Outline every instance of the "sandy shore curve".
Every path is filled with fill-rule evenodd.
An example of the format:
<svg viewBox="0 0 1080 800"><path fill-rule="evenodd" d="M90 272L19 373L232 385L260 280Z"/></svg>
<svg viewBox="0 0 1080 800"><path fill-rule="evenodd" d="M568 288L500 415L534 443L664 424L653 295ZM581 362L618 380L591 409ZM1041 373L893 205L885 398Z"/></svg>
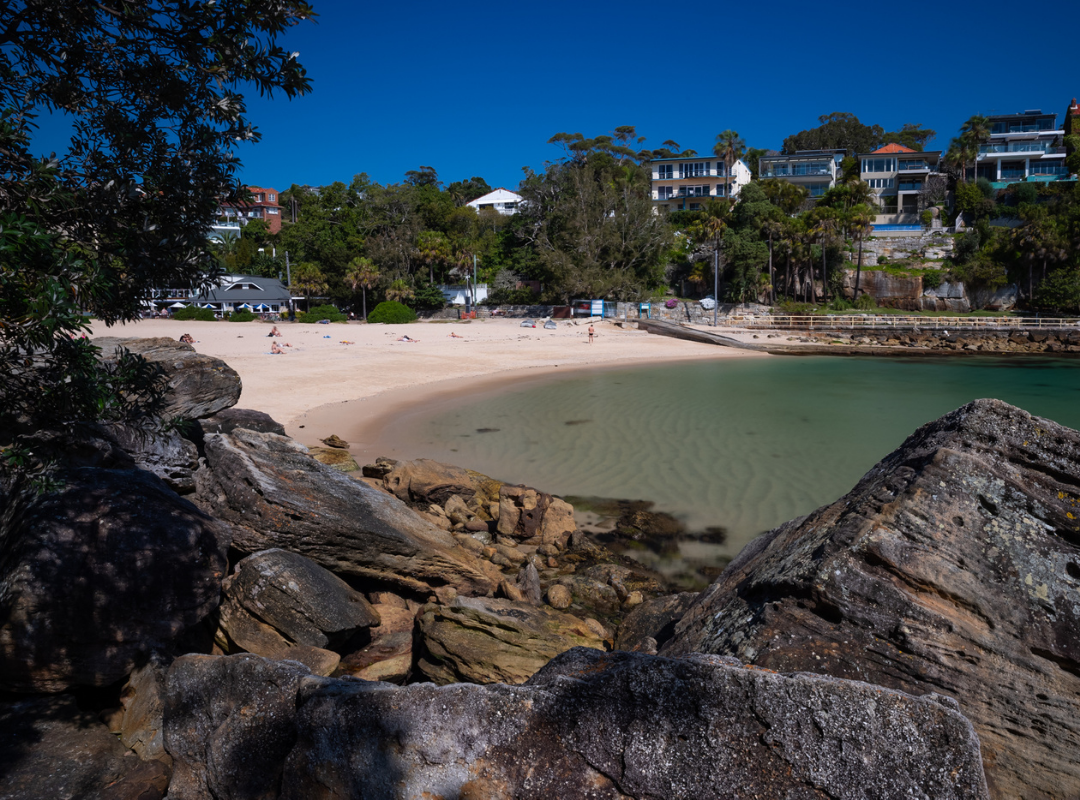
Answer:
<svg viewBox="0 0 1080 800"><path fill-rule="evenodd" d="M380 420L416 413L441 399L477 391L495 391L499 385L542 379L571 371L695 359L704 360L769 356L658 336L610 322L595 322L596 338L590 345L586 325L558 321L555 330L522 327L519 319L424 322L400 325L278 323L282 337L267 337L272 325L264 322L185 322L168 319L149 319L109 328L94 321L91 335L140 338L194 336L196 351L222 359L238 372L244 384L239 406L264 411L285 425L289 434L309 447L333 433L348 440L357 459L371 455L366 445L379 441ZM286 353L274 356L269 350L276 341ZM401 341L405 334L416 342Z"/></svg>

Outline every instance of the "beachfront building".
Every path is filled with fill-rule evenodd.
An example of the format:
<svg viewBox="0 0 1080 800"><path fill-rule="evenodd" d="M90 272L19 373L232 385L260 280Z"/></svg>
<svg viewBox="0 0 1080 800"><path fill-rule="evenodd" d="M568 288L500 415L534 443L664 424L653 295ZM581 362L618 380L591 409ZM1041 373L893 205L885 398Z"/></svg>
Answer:
<svg viewBox="0 0 1080 800"><path fill-rule="evenodd" d="M277 190L272 188L252 186L246 188L252 199L248 202L234 203L222 203L219 210L218 218L212 229L211 238L223 239L227 235L239 236L243 226L255 219L266 221L269 233L275 234L281 231L281 216L282 208L279 203Z"/></svg>
<svg viewBox="0 0 1080 800"><path fill-rule="evenodd" d="M792 154L764 155L759 159L759 178L764 179L777 179L789 182L807 189L811 199L818 198L835 185L841 176L841 163L847 152L845 149L798 151Z"/></svg>
<svg viewBox="0 0 1080 800"><path fill-rule="evenodd" d="M255 313L288 313L290 299L296 300L301 298L291 298L288 290L279 279L237 274L220 275L216 286L204 292L168 288L160 291L154 301L155 308L173 310L193 306L209 308L217 312L230 312L242 310L249 310Z"/></svg>
<svg viewBox="0 0 1080 800"><path fill-rule="evenodd" d="M1064 129L1057 126L1057 113L1044 113L1040 110L1029 110L1013 114L989 115L990 140L980 146L977 161L977 177L986 177L996 189L1003 189L1011 183L1022 181L1047 182L1068 179L1069 175L1065 164Z"/></svg>
<svg viewBox="0 0 1080 800"><path fill-rule="evenodd" d="M657 159L650 162L652 177L651 189L655 212L666 212L676 210L698 210L708 198L738 197L739 189L751 181L751 171L741 159L733 163L730 174L723 159L706 159L698 156Z"/></svg>
<svg viewBox="0 0 1080 800"><path fill-rule="evenodd" d="M478 213L485 210L491 210L503 215L515 215L523 199L521 195L499 187L488 193L467 203L468 206L474 208Z"/></svg>
<svg viewBox="0 0 1080 800"><path fill-rule="evenodd" d="M860 178L869 185L882 212L890 214L914 214L921 212L919 197L929 179L940 175L938 169L942 151L916 151L895 143L891 143L870 153L857 155L860 165Z"/></svg>

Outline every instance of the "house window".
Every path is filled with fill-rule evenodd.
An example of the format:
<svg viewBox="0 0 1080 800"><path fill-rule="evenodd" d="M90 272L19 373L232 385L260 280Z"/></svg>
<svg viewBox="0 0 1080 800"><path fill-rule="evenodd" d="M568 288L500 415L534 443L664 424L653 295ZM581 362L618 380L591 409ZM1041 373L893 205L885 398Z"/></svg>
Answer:
<svg viewBox="0 0 1080 800"><path fill-rule="evenodd" d="M673 165L669 164L662 164L658 166L657 180L669 180L673 178Z"/></svg>
<svg viewBox="0 0 1080 800"><path fill-rule="evenodd" d="M660 186L657 190L658 194L657 195L657 200L667 200L671 198L673 194L673 187L669 186Z"/></svg>
<svg viewBox="0 0 1080 800"><path fill-rule="evenodd" d="M280 209L276 208L268 208L267 211L270 214L275 215L280 214Z"/></svg>
<svg viewBox="0 0 1080 800"><path fill-rule="evenodd" d="M716 184L716 197L725 197L725 184Z"/></svg>
<svg viewBox="0 0 1080 800"><path fill-rule="evenodd" d="M274 194L270 194L269 196L269 200L272 202L276 202L276 195Z"/></svg>
<svg viewBox="0 0 1080 800"><path fill-rule="evenodd" d="M707 175L710 166L710 162L692 162L679 165L679 179L699 177L703 177Z"/></svg>
<svg viewBox="0 0 1080 800"><path fill-rule="evenodd" d="M808 186L811 197L822 197L829 188L829 183L815 183Z"/></svg>
<svg viewBox="0 0 1080 800"><path fill-rule="evenodd" d="M879 158L875 159L862 159L862 173L883 172L889 172L896 171L896 159L890 158Z"/></svg>

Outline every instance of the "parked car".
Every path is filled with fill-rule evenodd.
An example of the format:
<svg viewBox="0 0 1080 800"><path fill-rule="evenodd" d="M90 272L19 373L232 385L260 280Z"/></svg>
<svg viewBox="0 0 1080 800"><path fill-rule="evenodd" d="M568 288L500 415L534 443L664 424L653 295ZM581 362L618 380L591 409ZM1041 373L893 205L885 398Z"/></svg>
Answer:
<svg viewBox="0 0 1080 800"><path fill-rule="evenodd" d="M535 328L536 324L534 320L529 319L525 319L520 323L520 327Z"/></svg>
<svg viewBox="0 0 1080 800"><path fill-rule="evenodd" d="M710 295L705 297L700 300L700 304L703 309L709 311L713 310L717 304L715 298Z"/></svg>

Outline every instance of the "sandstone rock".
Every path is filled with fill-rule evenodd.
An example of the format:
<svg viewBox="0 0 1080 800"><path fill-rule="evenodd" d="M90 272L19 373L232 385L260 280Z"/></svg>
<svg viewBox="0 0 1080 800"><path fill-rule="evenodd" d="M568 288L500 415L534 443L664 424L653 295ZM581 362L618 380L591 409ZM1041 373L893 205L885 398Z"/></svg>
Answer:
<svg viewBox="0 0 1080 800"><path fill-rule="evenodd" d="M122 679L151 652L169 644L216 608L231 530L174 493L157 478L143 471L82 468L60 472L64 485L58 492L39 498L12 498L0 519L0 540L3 544L3 565L0 581L0 688L17 691L57 692L73 686L107 686Z"/></svg>
<svg viewBox="0 0 1080 800"><path fill-rule="evenodd" d="M434 589L448 584L467 594L489 594L497 583L493 567L459 547L451 535L430 525L396 499L310 459L303 446L285 437L239 429L230 434L207 435L204 446L208 468L198 473L199 492L193 497L210 513L235 524L234 547L246 554L276 547L305 556L338 574L383 581L397 589L426 596Z"/></svg>
<svg viewBox="0 0 1080 800"><path fill-rule="evenodd" d="M248 652L277 657L288 657L264 651L258 647L263 637L245 636L246 630L232 627L237 620L240 609L271 628L280 644L275 651L298 645L326 649L340 645L355 635L360 629L378 625L380 618L364 597L335 575L305 557L278 549L272 549L249 556L238 563L235 572L224 581L221 626L230 640Z"/></svg>
<svg viewBox="0 0 1080 800"><path fill-rule="evenodd" d="M908 696L864 684L804 674L785 676L701 656L683 660L576 649L557 658L524 686L406 686L307 679L298 689L295 745L284 763L281 797L288 800L316 797L387 798L766 798L933 798L937 800L977 800L986 797L977 741L968 722L947 702Z"/></svg>
<svg viewBox="0 0 1080 800"><path fill-rule="evenodd" d="M980 399L917 430L899 449L875 466L848 495L799 521L783 525L751 542L685 615L662 653L708 652L729 655L778 671L807 671L857 679L916 694L934 691L954 696L978 733L992 795L1002 798L1060 798L1080 796L1080 727L1080 477L1080 434L997 401Z"/></svg>
<svg viewBox="0 0 1080 800"><path fill-rule="evenodd" d="M348 449L349 445L350 444L335 434L320 440L328 447L339 449Z"/></svg>
<svg viewBox="0 0 1080 800"><path fill-rule="evenodd" d="M401 500L433 502L443 506L452 495L471 498L478 492L483 491L485 482L492 480L487 477L463 468L426 459L419 459L412 461L398 462L385 477L386 487Z"/></svg>
<svg viewBox="0 0 1080 800"><path fill-rule="evenodd" d="M646 639L651 639L654 647L664 645L674 634L676 625L697 597L697 593L687 592L655 598L642 603L629 612L618 629L615 647L619 650L633 651L638 650L647 651L642 645Z"/></svg>
<svg viewBox="0 0 1080 800"><path fill-rule="evenodd" d="M527 487L504 485L500 487L497 526L498 534L537 545L555 544L561 550L576 527L573 515L573 507L560 499Z"/></svg>
<svg viewBox="0 0 1080 800"><path fill-rule="evenodd" d="M343 657L338 670L339 675L346 674L366 680L377 680L395 683L403 683L411 671L414 621L415 613L402 604L376 604L375 609L382 621L378 627L370 629L371 641L360 649Z"/></svg>
<svg viewBox="0 0 1080 800"><path fill-rule="evenodd" d="M80 711L73 697L66 696L32 698L0 706L0 777L0 800L26 800L30 798L85 798L89 800L118 800L125 797L158 800L163 796L169 780L168 768L161 762L142 762L90 714Z"/></svg>
<svg viewBox="0 0 1080 800"><path fill-rule="evenodd" d="M131 456L138 467L156 475L178 494L189 494L195 490L194 474L198 467L198 452L196 446L175 431L140 432L123 425L110 425L109 429L119 445Z"/></svg>
<svg viewBox="0 0 1080 800"><path fill-rule="evenodd" d="M212 433L231 433L238 428L267 433L273 433L285 436L285 427L264 412L233 407L222 410L208 417L199 420L199 426L204 435Z"/></svg>
<svg viewBox="0 0 1080 800"><path fill-rule="evenodd" d="M447 606L429 604L422 609L418 619L419 647L417 657L417 669L426 679L442 684L460 681L483 683L521 683L559 653L576 646L603 648L602 639L579 618L550 609L502 599L460 597Z"/></svg>
<svg viewBox="0 0 1080 800"><path fill-rule="evenodd" d="M356 472L360 469L357 463L347 450L328 447L314 447L309 449L310 456L321 463L344 473Z"/></svg>
<svg viewBox="0 0 1080 800"><path fill-rule="evenodd" d="M171 758L165 753L163 736L164 678L168 665L158 654L154 654L149 661L132 672L122 692L121 698L122 712L119 727L120 741L144 760L161 759L171 766Z"/></svg>
<svg viewBox="0 0 1080 800"><path fill-rule="evenodd" d="M448 497L445 502L443 508L445 514L451 522L456 524L465 522L474 515L468 508L460 495L454 494Z"/></svg>
<svg viewBox="0 0 1080 800"><path fill-rule="evenodd" d="M308 672L301 664L289 661L270 661L254 655L218 656L187 656L177 659L166 674L165 745L174 762L174 773L169 788L169 800L207 800L278 797L283 762L296 739L295 710L297 688Z"/></svg>
<svg viewBox="0 0 1080 800"><path fill-rule="evenodd" d="M522 594L525 601L535 606L541 605L543 601L543 596L538 572L535 566L531 562L523 566L519 572L515 582Z"/></svg>
<svg viewBox="0 0 1080 800"><path fill-rule="evenodd" d="M373 478L382 480L396 467L399 462L395 460L384 457L379 457L374 464L370 464L362 467L362 473L364 477Z"/></svg>
<svg viewBox="0 0 1080 800"><path fill-rule="evenodd" d="M117 347L121 347L162 368L168 380L164 418L179 417L186 419L200 419L235 405L240 396L242 387L239 375L222 360L197 353L192 346L164 337L143 339L108 337L99 337L92 340L95 345L101 348L101 359L106 362L115 360Z"/></svg>
<svg viewBox="0 0 1080 800"><path fill-rule="evenodd" d="M522 603L526 602L525 595L519 586L514 582L512 582L508 579L503 579L499 585L497 595L502 598L518 603Z"/></svg>
<svg viewBox="0 0 1080 800"><path fill-rule="evenodd" d="M547 603L557 610L564 610L570 607L573 600L571 592L567 587L560 584L554 584L549 587L547 591Z"/></svg>

